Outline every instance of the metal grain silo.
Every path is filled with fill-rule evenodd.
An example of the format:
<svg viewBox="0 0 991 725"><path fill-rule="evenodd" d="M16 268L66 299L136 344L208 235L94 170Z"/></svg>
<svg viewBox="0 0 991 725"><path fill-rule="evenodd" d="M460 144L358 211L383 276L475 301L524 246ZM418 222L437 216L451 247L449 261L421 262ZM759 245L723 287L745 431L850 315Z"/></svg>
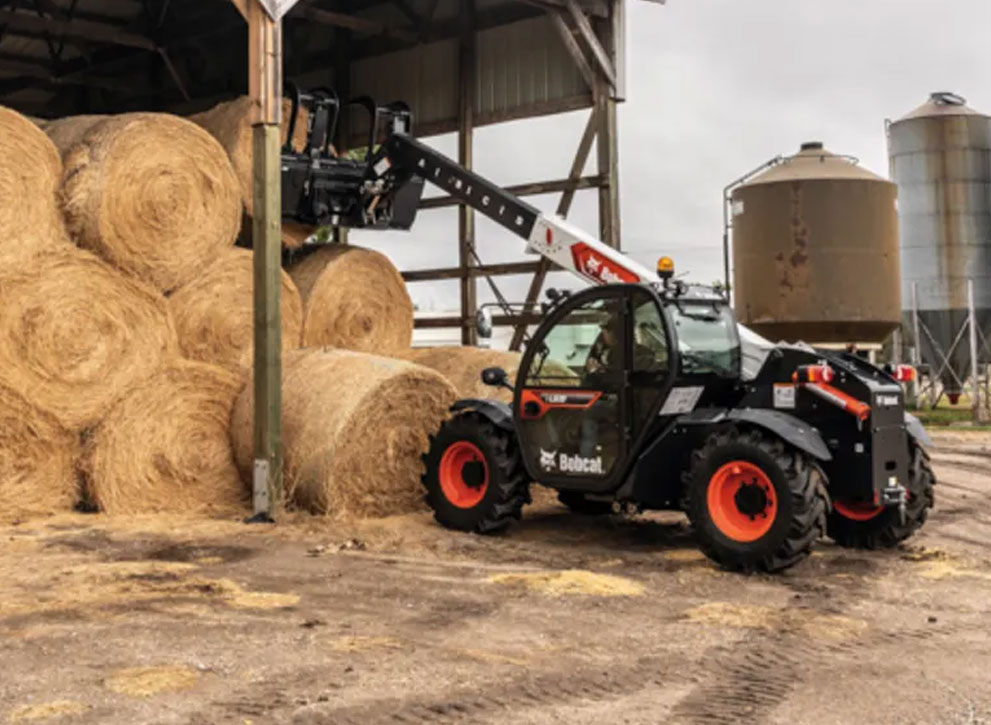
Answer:
<svg viewBox="0 0 991 725"><path fill-rule="evenodd" d="M833 154L817 142L803 144L799 153L780 162L731 192L732 214L735 305L739 319L769 339L820 343L881 342L898 326L900 314L898 238L895 185L858 166L855 159Z"/></svg>
<svg viewBox="0 0 991 725"><path fill-rule="evenodd" d="M933 93L926 103L888 126L889 153L892 177L899 189L900 244L902 271L902 297L907 332L912 336L913 292L917 301L920 322L928 329L943 355L948 354L968 315L967 280L973 280L978 325L986 338L991 330L991 118L967 107L964 99L948 92ZM963 335L949 360L961 382L969 378L970 356L967 335ZM939 367L939 358L925 332L920 332L922 360ZM959 383L948 373L942 379L951 396L960 391Z"/></svg>

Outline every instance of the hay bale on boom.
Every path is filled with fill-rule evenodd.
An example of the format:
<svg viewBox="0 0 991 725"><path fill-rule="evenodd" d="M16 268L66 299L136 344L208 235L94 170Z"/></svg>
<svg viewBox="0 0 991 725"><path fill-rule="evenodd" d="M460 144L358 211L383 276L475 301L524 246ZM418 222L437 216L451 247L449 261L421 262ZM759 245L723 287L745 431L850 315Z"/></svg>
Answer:
<svg viewBox="0 0 991 725"><path fill-rule="evenodd" d="M400 274L387 257L375 251L353 246L331 245L315 251L287 268L300 293L304 306L304 317L302 343L304 347L326 346L387 355L408 349L411 345L413 325L413 305Z"/></svg>
<svg viewBox="0 0 991 725"><path fill-rule="evenodd" d="M27 118L10 109L0 107L0 257L6 266L19 264L35 254L68 244L57 200L57 192L62 179L62 163L56 148L42 130Z"/></svg>
<svg viewBox="0 0 991 725"><path fill-rule="evenodd" d="M182 352L186 358L233 368L249 369L253 361L253 260L251 251L232 248L205 269L198 276L171 295L168 303L175 323ZM282 347L284 353L299 347L302 325L302 304L298 291L288 274L283 271L281 293Z"/></svg>
<svg viewBox="0 0 991 725"><path fill-rule="evenodd" d="M404 361L342 350L305 349L286 354L284 361L283 406L284 478L287 502L317 514L366 517L403 513L422 508L422 455L428 448L430 435L438 429L457 393L439 373ZM249 476L253 461L252 436L253 390L248 385L238 398L232 418L231 433L238 465L244 477Z"/></svg>
<svg viewBox="0 0 991 725"><path fill-rule="evenodd" d="M112 404L138 381L155 372L164 361L178 353L175 332L164 298L153 288L123 276L91 254L67 245L61 250L32 258L30 265L0 267L0 380L74 432L96 424Z"/></svg>
<svg viewBox="0 0 991 725"><path fill-rule="evenodd" d="M110 117L93 125L65 156L65 168L61 199L68 231L80 246L92 250L124 272L149 282L167 294L191 279L221 252L233 246L242 223L237 180L223 148L207 133L189 121L165 114L139 113Z"/></svg>
<svg viewBox="0 0 991 725"><path fill-rule="evenodd" d="M87 499L107 513L123 514L169 512L186 513L198 512L229 513L247 505L247 494L234 463L228 428L234 401L243 384L243 376L216 366L177 359L131 390L109 413L87 439L83 459L84 483Z"/></svg>
<svg viewBox="0 0 991 725"><path fill-rule="evenodd" d="M0 385L0 522L8 522L70 510L78 499L76 467L79 444L78 437L65 429L56 420L28 402L25 398L8 387Z"/></svg>

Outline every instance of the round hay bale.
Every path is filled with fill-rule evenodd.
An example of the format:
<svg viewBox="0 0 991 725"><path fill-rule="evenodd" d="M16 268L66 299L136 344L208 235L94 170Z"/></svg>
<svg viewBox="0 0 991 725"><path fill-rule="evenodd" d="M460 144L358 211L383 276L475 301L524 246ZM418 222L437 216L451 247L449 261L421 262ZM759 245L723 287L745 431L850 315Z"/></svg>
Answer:
<svg viewBox="0 0 991 725"><path fill-rule="evenodd" d="M182 353L188 359L211 363L231 368L250 368L253 362L253 260L251 250L230 249L211 264L198 276L172 294L168 302L175 324ZM299 348L302 325L302 305L298 291L287 273L282 272L281 300L282 348L284 352Z"/></svg>
<svg viewBox="0 0 991 725"><path fill-rule="evenodd" d="M7 387L0 384L0 522L9 522L71 510L78 499L78 491L75 466L78 454L79 439L60 425L56 420L28 402L24 397Z"/></svg>
<svg viewBox="0 0 991 725"><path fill-rule="evenodd" d="M422 509L422 455L458 393L438 372L403 361L344 350L304 349L288 353L284 359L283 410L284 477L287 502L311 512L330 515L366 517L391 515ZM253 392L248 385L235 404L231 427L236 459L244 477L252 468L252 430Z"/></svg>
<svg viewBox="0 0 991 725"><path fill-rule="evenodd" d="M41 129L25 117L11 109L0 107L0 225L0 256L4 261L4 266L17 265L37 253L48 251L57 246L69 246L57 201L57 192L62 179L62 163L56 148Z"/></svg>
<svg viewBox="0 0 991 725"><path fill-rule="evenodd" d="M88 500L107 513L120 514L171 512L180 513L228 513L244 506L247 501L247 489L242 483L234 462L228 429L233 405L243 383L243 376L216 366L177 359L131 390L109 413L86 441L83 457L84 485Z"/></svg>
<svg viewBox="0 0 991 725"><path fill-rule="evenodd" d="M304 304L303 347L326 346L387 355L410 348L413 326L413 305L400 274L386 256L374 251L354 246L334 245L319 249L287 268L300 293Z"/></svg>
<svg viewBox="0 0 991 725"><path fill-rule="evenodd" d="M200 126L213 136L227 152L238 180L240 192L245 211L249 216L253 216L253 142L252 135L251 102L250 97L244 96L218 105L205 112L191 116L188 119ZM293 147L300 151L305 145L308 119L306 110L301 108L293 139ZM281 118L282 145L287 141L291 106L289 99L284 99Z"/></svg>
<svg viewBox="0 0 991 725"><path fill-rule="evenodd" d="M67 245L62 250L33 258L31 264L18 268L0 266L0 381L25 396L29 401L53 415L64 427L75 432L96 424L115 401L141 379L155 372L162 362L177 353L175 333L164 298L153 288L122 276L91 254Z"/></svg>
<svg viewBox="0 0 991 725"><path fill-rule="evenodd" d="M243 207L249 220L253 213L253 145L251 119L251 102L249 97L243 97L222 103L205 112L191 116L189 120L199 125L216 138L228 154L238 180ZM310 228L284 221L282 231L282 244L289 249L298 249L312 232ZM308 119L307 109L301 109L293 138L293 147L300 151L305 145ZM291 105L289 99L284 99L281 120L281 143L285 144L288 134ZM251 225L247 222L241 232L249 242L252 235Z"/></svg>
<svg viewBox="0 0 991 725"><path fill-rule="evenodd" d="M110 116L102 115L80 115L65 117L47 122L44 126L44 131L52 141L63 157L75 146L79 143L90 129L98 123L106 120Z"/></svg>
<svg viewBox="0 0 991 725"><path fill-rule="evenodd" d="M242 220L236 178L222 147L208 134L187 120L163 114L138 113L112 117L95 124L66 156L62 200L67 226L79 245L92 250L118 268L169 292L191 279L218 254L234 245Z"/></svg>
<svg viewBox="0 0 991 725"><path fill-rule="evenodd" d="M515 380L522 355L517 353L472 347L450 347L417 348L401 353L398 357L435 370L441 374L453 384L461 398L493 399L508 402L512 400L512 393L505 389L485 385L481 380L481 372L487 367L502 367L508 374L511 383Z"/></svg>

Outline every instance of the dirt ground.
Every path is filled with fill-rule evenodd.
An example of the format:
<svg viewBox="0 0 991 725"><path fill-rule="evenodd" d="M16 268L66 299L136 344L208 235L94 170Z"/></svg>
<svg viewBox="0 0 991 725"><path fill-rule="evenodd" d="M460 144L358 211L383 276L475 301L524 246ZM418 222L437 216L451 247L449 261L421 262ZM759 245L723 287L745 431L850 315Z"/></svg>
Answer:
<svg viewBox="0 0 991 725"><path fill-rule="evenodd" d="M941 437L933 454L938 478L937 507L923 533L895 551L851 552L823 542L813 557L783 575L745 577L715 570L696 550L683 517L672 515L598 519L574 516L550 502L531 508L523 523L502 537L484 538L443 531L425 514L347 525L300 517L281 527L176 519L118 520L78 514L0 529L0 722L372 725L379 723L954 723L991 723L991 435Z"/></svg>

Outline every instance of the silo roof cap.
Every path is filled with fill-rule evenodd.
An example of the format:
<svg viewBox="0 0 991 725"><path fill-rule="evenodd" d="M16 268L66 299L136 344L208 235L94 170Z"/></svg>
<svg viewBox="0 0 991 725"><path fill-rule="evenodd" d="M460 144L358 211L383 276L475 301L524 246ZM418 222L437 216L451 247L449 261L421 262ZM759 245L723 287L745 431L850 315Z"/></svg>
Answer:
<svg viewBox="0 0 991 725"><path fill-rule="evenodd" d="M849 156L837 155L825 148L821 141L810 141L802 144L798 153L787 158L742 186L746 187L763 184L801 180L814 180L843 179L876 181L890 183L881 177L858 165L856 159Z"/></svg>
<svg viewBox="0 0 991 725"><path fill-rule="evenodd" d="M946 91L932 92L926 102L906 115L900 118L896 122L919 118L967 115L980 116L984 115L966 105L966 99L959 95Z"/></svg>

